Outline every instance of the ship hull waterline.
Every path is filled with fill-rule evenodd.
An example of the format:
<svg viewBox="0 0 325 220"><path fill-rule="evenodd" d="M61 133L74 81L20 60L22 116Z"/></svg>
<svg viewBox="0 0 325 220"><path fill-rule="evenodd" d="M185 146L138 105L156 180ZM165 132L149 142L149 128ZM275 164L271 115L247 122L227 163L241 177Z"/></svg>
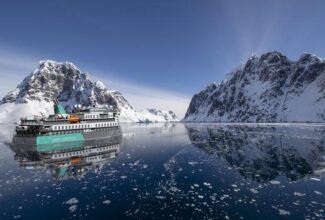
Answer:
<svg viewBox="0 0 325 220"><path fill-rule="evenodd" d="M49 149L54 150L57 148L61 149L64 145L72 147L74 146L77 147L82 146L85 141L89 141L94 140L101 139L109 137L113 138L116 137L120 137L122 133L120 127L115 127L117 128L113 128L102 130L96 130L88 132L84 132L82 131L74 133L70 133L50 135L39 135L27 137L25 136L14 136L12 142L14 146L20 147L29 146L33 146L37 148L37 151L48 151ZM67 145L67 143L73 143L73 146L71 144Z"/></svg>

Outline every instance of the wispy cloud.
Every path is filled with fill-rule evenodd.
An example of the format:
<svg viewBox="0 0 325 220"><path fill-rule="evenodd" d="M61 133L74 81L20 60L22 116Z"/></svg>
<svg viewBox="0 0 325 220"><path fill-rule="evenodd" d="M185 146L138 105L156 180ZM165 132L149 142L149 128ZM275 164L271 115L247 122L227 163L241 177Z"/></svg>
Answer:
<svg viewBox="0 0 325 220"><path fill-rule="evenodd" d="M105 84L111 89L120 91L135 109L139 110L149 108L154 108L174 111L180 118L184 117L186 111L190 101L190 96L176 92L160 89L154 88L147 85L143 85L132 82L128 82L120 79L109 79L98 77L96 73L94 79L102 81Z"/></svg>
<svg viewBox="0 0 325 220"><path fill-rule="evenodd" d="M0 97L2 97L12 90L34 69L38 62L38 59L35 57L25 55L20 53L13 49L8 49L2 46L1 45L0 58L0 76L1 80L0 93Z"/></svg>
<svg viewBox="0 0 325 220"><path fill-rule="evenodd" d="M147 108L155 108L168 110L172 110L181 118L183 117L190 101L190 97L186 95L175 92L162 89L158 89L153 87L123 80L120 79L111 74L106 77L107 74L100 74L94 71L88 69L87 72L89 72L91 76L94 80L99 80L106 84L111 89L120 91L135 109L139 110ZM1 80L0 97L2 97L12 90L30 73L36 68L40 58L35 57L13 50L2 50L0 53L0 74ZM78 67L78 63L75 63Z"/></svg>

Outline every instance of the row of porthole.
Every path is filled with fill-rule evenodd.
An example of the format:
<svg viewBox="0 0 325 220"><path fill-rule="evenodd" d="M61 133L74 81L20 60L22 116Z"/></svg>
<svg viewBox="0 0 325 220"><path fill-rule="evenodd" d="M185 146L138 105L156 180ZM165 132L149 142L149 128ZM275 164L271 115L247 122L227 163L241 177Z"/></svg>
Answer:
<svg viewBox="0 0 325 220"><path fill-rule="evenodd" d="M92 124L84 124L86 125L81 124L79 125L69 125L65 126L67 125L57 126L53 126L53 130L64 130L77 129L90 128L93 126L89 126ZM97 127L101 127L116 126L116 123L104 123L100 124L95 124L96 129Z"/></svg>

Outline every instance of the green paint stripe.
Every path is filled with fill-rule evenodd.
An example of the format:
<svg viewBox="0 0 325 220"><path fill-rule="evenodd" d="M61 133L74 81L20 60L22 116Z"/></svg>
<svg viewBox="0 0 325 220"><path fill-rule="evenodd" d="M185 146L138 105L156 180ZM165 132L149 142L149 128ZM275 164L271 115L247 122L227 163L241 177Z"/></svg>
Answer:
<svg viewBox="0 0 325 220"><path fill-rule="evenodd" d="M80 148L83 146L84 141L75 141L73 142L66 142L50 144L37 145L37 151L39 152L43 152L60 151L67 150L71 149Z"/></svg>
<svg viewBox="0 0 325 220"><path fill-rule="evenodd" d="M82 133L74 133L72 134L61 134L57 135L41 136L37 136L36 140L36 144L38 145L45 144L51 144L64 142L77 141L84 141L84 137Z"/></svg>

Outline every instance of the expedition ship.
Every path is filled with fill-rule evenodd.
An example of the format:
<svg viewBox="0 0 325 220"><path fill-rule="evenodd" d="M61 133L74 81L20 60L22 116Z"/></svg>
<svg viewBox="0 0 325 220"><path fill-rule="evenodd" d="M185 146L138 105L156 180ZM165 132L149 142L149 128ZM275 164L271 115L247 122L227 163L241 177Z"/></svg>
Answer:
<svg viewBox="0 0 325 220"><path fill-rule="evenodd" d="M96 139L96 135L93 131L101 131L114 129L119 131L118 113L107 107L98 108L94 107L87 108L79 106L76 106L72 114L67 114L62 105L56 100L54 102L54 114L47 117L39 117L35 116L31 118L21 118L19 125L16 128L16 140L20 139L27 144L43 145L63 142L76 141L81 141L91 139Z"/></svg>

